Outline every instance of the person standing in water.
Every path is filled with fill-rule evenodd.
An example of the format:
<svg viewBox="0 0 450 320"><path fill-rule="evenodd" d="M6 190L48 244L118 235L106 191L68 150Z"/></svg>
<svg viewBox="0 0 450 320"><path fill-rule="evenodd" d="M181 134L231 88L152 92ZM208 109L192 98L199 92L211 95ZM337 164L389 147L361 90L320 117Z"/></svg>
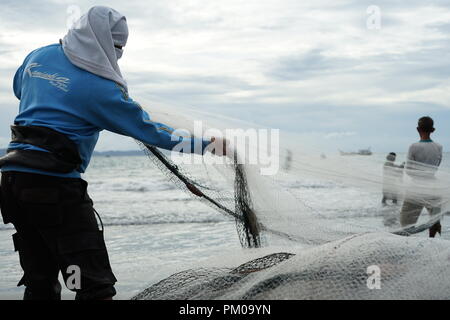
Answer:
<svg viewBox="0 0 450 320"><path fill-rule="evenodd" d="M398 188L402 178L403 172L404 164L400 165L395 164L396 157L396 153L391 152L386 156L386 161L383 167L383 191L382 204L385 205L387 204L387 200L392 200L393 204L397 204L398 198Z"/></svg>
<svg viewBox="0 0 450 320"><path fill-rule="evenodd" d="M180 144L191 146L182 149L203 154L212 141L176 136L171 127L153 121L140 105L129 97L127 84L122 76L118 63L128 39L128 28L125 16L108 7L97 6L90 9L75 25L59 43L40 48L31 52L17 71L13 83L14 94L20 101L19 112L12 127L12 140L8 147L8 154L0 159L1 174L1 210L4 223L12 223L17 231L13 236L15 250L19 252L20 262L24 275L18 285L25 285L24 299L61 299L61 289L57 274L61 272L66 283L74 267L80 268L80 285L68 288L76 292L76 299L84 300L99 299L111 299L116 293L114 286L116 279L112 271L103 235L103 228L99 228L93 203L87 192L87 183L80 177L88 166L101 130L105 130L131 137L150 145L169 150ZM223 156L226 150L219 147L216 153Z"/></svg>
<svg viewBox="0 0 450 320"><path fill-rule="evenodd" d="M406 172L413 180L415 184L419 187L423 184L432 182L435 177L435 173L442 160L443 150L442 145L431 140L431 134L435 131L433 119L427 116L419 119L417 130L421 140L411 145L408 152L406 166ZM440 213L440 208L431 204L439 199L416 199L413 194L407 192L400 214L400 222L402 227L410 226L416 223L424 207L425 207L432 216ZM441 233L441 225L439 220L429 230L429 236L434 237L437 233Z"/></svg>

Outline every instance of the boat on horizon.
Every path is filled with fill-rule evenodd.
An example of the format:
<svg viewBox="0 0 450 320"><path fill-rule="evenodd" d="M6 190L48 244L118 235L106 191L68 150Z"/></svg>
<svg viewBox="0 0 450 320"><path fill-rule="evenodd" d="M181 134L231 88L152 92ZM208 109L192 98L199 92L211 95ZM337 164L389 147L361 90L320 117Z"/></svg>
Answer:
<svg viewBox="0 0 450 320"><path fill-rule="evenodd" d="M361 149L356 152L345 152L339 149L340 155L344 156L353 155L360 155L369 156L373 154L370 147L366 149Z"/></svg>

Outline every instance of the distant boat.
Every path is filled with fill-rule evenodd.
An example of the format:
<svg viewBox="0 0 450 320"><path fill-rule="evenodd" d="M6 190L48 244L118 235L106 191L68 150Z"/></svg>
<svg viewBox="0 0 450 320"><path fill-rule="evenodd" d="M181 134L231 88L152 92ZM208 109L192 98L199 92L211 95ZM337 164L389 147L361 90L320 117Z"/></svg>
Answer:
<svg viewBox="0 0 450 320"><path fill-rule="evenodd" d="M339 151L342 156L353 155L361 155L368 156L372 155L372 150L371 152L370 147L366 149L361 149L356 152L346 152L339 150Z"/></svg>

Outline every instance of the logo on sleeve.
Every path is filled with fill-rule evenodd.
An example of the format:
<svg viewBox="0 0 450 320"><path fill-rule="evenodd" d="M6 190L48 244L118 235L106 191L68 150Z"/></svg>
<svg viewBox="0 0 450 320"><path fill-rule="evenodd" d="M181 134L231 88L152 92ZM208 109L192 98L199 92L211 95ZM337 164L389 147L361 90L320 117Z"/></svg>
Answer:
<svg viewBox="0 0 450 320"><path fill-rule="evenodd" d="M38 71L34 71L31 69L43 66L38 63L32 63L27 66L27 67L25 71L31 77L43 79L49 81L50 84L61 90L68 93L69 89L70 80L69 78L60 76L58 73L50 74Z"/></svg>

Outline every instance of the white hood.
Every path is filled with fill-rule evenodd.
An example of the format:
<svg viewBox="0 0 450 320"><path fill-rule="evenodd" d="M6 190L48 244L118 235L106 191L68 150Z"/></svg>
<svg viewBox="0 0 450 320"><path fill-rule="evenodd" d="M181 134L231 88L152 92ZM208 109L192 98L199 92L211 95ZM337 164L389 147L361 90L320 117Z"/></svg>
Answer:
<svg viewBox="0 0 450 320"><path fill-rule="evenodd" d="M93 7L74 24L62 41L63 50L68 58L72 63L80 68L102 77L116 82L122 86L127 90L127 83L123 78L119 67L117 61L121 57L123 50L115 47L116 46L125 47L128 36L128 30L126 18L114 9L101 6Z"/></svg>

